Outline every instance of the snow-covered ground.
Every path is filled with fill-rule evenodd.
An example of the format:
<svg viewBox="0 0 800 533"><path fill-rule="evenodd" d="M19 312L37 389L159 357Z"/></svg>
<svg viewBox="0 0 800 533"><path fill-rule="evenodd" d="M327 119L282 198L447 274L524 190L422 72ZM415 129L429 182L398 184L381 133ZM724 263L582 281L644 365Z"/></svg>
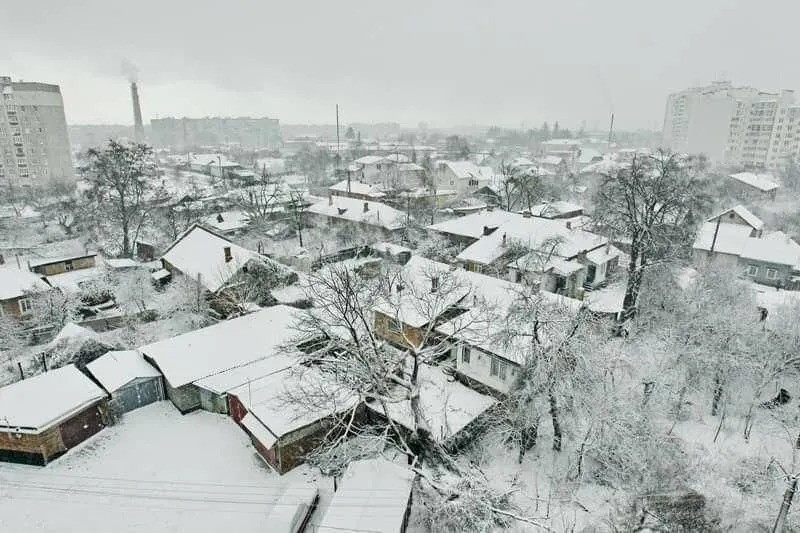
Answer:
<svg viewBox="0 0 800 533"><path fill-rule="evenodd" d="M227 417L203 412L181 416L169 402L160 402L127 414L119 425L107 428L85 443L44 468L0 464L0 532L154 533L209 532L263 533L271 530L267 518L273 503L286 487L316 482L316 476L308 468L300 467L283 476L278 476L259 459L244 432ZM323 504L331 497L326 483L322 496Z"/></svg>

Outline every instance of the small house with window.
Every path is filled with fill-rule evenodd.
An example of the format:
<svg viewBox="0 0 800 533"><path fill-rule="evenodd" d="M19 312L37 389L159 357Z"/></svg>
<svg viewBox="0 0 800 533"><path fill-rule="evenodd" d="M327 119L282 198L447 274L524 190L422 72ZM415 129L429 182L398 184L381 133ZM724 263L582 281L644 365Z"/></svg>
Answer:
<svg viewBox="0 0 800 533"><path fill-rule="evenodd" d="M32 272L45 276L51 276L84 269L92 268L96 266L96 252L88 253L58 257L38 258L29 260L29 267Z"/></svg>
<svg viewBox="0 0 800 533"><path fill-rule="evenodd" d="M446 337L451 344L451 357L457 376L469 385L480 391L497 395L507 393L519 376L520 369L525 362L526 347L530 340L508 339L504 332L505 322L501 320L479 321L471 314L481 311L473 310L439 325L436 330ZM536 296L543 311L566 316L577 313L581 306L579 301L540 290ZM496 306L500 316L505 315L516 297L516 292L511 292L506 295L505 300L498 300Z"/></svg>
<svg viewBox="0 0 800 533"><path fill-rule="evenodd" d="M54 289L39 276L31 272L9 266L0 268L0 316L7 316L20 319L28 317L32 311L31 295L43 293Z"/></svg>

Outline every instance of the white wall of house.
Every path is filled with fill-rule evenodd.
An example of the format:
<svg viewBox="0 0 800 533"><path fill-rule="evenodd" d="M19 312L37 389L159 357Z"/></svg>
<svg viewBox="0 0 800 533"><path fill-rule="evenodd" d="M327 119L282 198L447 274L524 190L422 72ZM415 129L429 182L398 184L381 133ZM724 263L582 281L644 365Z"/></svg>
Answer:
<svg viewBox="0 0 800 533"><path fill-rule="evenodd" d="M453 352L456 359L456 368L462 374L476 381L492 388L502 393L508 393L519 372L519 367L515 364L477 348L462 344L454 345Z"/></svg>

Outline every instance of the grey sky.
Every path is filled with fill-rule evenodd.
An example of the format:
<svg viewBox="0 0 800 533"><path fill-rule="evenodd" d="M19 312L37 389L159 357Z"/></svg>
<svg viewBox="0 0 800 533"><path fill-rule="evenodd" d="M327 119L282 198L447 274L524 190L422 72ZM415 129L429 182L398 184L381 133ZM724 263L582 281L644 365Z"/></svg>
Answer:
<svg viewBox="0 0 800 533"><path fill-rule="evenodd" d="M425 120L432 125L490 124L538 126L545 119L569 126L606 127L612 105L620 128L660 127L667 92L721 78L765 88L800 88L795 39L800 3L789 0L672 0L666 3L649 0L505 0L301 1L236 1L138 0L129 2L88 0L32 0L15 4L13 18L4 24L0 38L0 70L17 78L61 84L70 123L132 123L129 96L121 65L124 57L138 65L144 116L269 115L288 123L334 121L334 103L340 103L343 122L394 121L409 125Z"/></svg>

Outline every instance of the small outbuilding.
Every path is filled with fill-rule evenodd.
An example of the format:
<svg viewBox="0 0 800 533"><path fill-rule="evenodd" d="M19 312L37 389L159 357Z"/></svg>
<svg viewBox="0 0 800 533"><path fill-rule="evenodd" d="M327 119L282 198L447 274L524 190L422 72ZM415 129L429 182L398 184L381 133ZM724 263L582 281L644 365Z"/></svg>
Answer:
<svg viewBox="0 0 800 533"><path fill-rule="evenodd" d="M415 473L406 467L383 459L366 459L350 463L332 499L324 516L315 531L319 533L334 533L342 531L368 531L378 533L405 533L412 501L412 491Z"/></svg>
<svg viewBox="0 0 800 533"><path fill-rule="evenodd" d="M161 374L143 358L141 354L133 349L125 351L111 351L97 359L87 365L87 369L94 378L111 396L111 400L121 412L128 412L165 398Z"/></svg>
<svg viewBox="0 0 800 533"><path fill-rule="evenodd" d="M106 426L106 393L72 364L7 386L0 389L0 460L19 463L43 466L100 431Z"/></svg>

